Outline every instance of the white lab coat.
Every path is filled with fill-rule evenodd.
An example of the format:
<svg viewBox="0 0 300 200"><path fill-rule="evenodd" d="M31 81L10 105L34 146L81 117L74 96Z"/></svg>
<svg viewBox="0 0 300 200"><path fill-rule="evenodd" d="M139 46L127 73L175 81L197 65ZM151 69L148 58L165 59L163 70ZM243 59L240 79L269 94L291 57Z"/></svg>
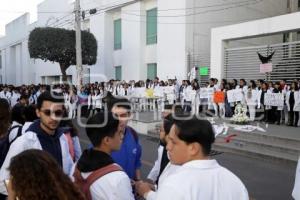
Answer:
<svg viewBox="0 0 300 200"><path fill-rule="evenodd" d="M186 163L179 168L175 173L169 176L158 188L156 200L164 200L168 199L177 200L244 200L249 200L248 194L247 190L241 180L231 172L225 168L219 165L216 160L195 160Z"/></svg>
<svg viewBox="0 0 300 200"><path fill-rule="evenodd" d="M11 107L13 107L17 104L20 97L20 94L18 93L13 92L11 98Z"/></svg>
<svg viewBox="0 0 300 200"><path fill-rule="evenodd" d="M99 94L95 95L95 108L100 109L102 108L102 98L103 98L102 94Z"/></svg>
<svg viewBox="0 0 300 200"><path fill-rule="evenodd" d="M182 166L176 165L174 165L170 163L168 163L168 164L165 168L160 176L158 184L158 187L160 187L169 176L175 173L176 173L176 171ZM144 196L145 199L148 200L155 200L157 196L157 192L155 191L151 191L147 193Z"/></svg>
<svg viewBox="0 0 300 200"><path fill-rule="evenodd" d="M132 189L129 177L127 176L125 172L121 171L116 171L105 175L95 181L90 187L90 191L92 198L92 200L134 200L134 195L133 197ZM91 172L87 173L81 173L81 174L84 179L88 177L91 173Z"/></svg>
<svg viewBox="0 0 300 200"><path fill-rule="evenodd" d="M154 164L154 165L151 170L147 177L149 179L153 181L154 183L157 179L160 171L160 166L162 158L163 150L164 147L161 144L158 148L158 155L157 159Z"/></svg>
<svg viewBox="0 0 300 200"><path fill-rule="evenodd" d="M20 126L21 129L23 125L15 121L14 120L11 126L11 128L17 126L19 126L17 127L13 129L9 132L9 142L12 142L17 136L18 130L19 132L19 128Z"/></svg>
<svg viewBox="0 0 300 200"><path fill-rule="evenodd" d="M9 167L11 158L17 155L26 150L33 149L38 149L42 150L42 148L36 133L29 131L23 135L18 138L13 142L7 155L0 171L0 193L6 194L6 188L3 181L7 179L9 179L9 172L7 168ZM60 140L61 150L62 154L62 158L63 170L65 174L70 175L71 169L74 164L70 154L69 153L69 148L68 143L66 138L63 133L59 138Z"/></svg>
<svg viewBox="0 0 300 200"><path fill-rule="evenodd" d="M293 111L300 111L300 95L299 91L295 91L294 93L294 97L295 103L293 109ZM289 101L290 99L290 95L291 91L288 91L286 94L286 101L285 101L287 106L287 110L289 111L291 110Z"/></svg>

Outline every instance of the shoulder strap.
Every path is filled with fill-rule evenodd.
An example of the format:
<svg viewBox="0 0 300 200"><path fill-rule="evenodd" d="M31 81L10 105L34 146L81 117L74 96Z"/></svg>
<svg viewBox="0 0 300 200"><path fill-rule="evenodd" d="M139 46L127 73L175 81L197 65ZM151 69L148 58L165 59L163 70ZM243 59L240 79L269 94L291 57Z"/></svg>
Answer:
<svg viewBox="0 0 300 200"><path fill-rule="evenodd" d="M18 128L18 131L16 137L8 144L12 144L18 137L22 135L22 126L18 125L14 125L16 126L11 127L9 131L8 136L9 136L12 130L16 128Z"/></svg>
<svg viewBox="0 0 300 200"><path fill-rule="evenodd" d="M107 174L117 171L123 171L121 167L119 165L113 164L111 164L105 167L99 168L101 169L96 170L89 175L85 180L82 188L85 193L86 194L88 199L92 199L91 196L90 190L90 186L98 179L102 177Z"/></svg>
<svg viewBox="0 0 300 200"><path fill-rule="evenodd" d="M23 126L19 126L18 130L17 137L20 137L22 134L22 130Z"/></svg>
<svg viewBox="0 0 300 200"><path fill-rule="evenodd" d="M137 133L132 127L128 126L129 129L134 138L136 143L138 143L138 134Z"/></svg>
<svg viewBox="0 0 300 200"><path fill-rule="evenodd" d="M123 171L121 167L119 165L113 164L111 164L105 167L99 168L101 169L96 170L93 172L87 177L85 186L89 189L92 184L98 179L102 177L107 174L117 171Z"/></svg>

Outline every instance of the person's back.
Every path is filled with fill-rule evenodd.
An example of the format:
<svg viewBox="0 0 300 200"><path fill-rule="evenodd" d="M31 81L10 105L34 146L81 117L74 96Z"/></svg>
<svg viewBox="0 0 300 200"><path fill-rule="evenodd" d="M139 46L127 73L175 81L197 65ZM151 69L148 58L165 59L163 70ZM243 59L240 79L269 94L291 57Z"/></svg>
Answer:
<svg viewBox="0 0 300 200"><path fill-rule="evenodd" d="M103 152L91 149L84 152L77 165L78 169L81 173L82 179L87 180L90 175L97 170L102 170L106 167L110 167L112 165L116 166L116 170L108 173L98 178L91 184L89 188L91 199L96 200L107 200L107 199L111 200L128 199L133 198L131 185L128 177L121 167L114 162L109 155Z"/></svg>
<svg viewBox="0 0 300 200"><path fill-rule="evenodd" d="M122 142L123 134L119 127L119 121L115 119L111 113L99 112L88 120L87 125L86 132L94 147L84 151L77 164L75 167L73 175L75 182L81 189L87 198L89 200L115 200L124 199L129 200L134 199L130 180L120 166L115 163L110 155L112 151L117 151L120 147Z"/></svg>
<svg viewBox="0 0 300 200"><path fill-rule="evenodd" d="M167 178L160 187L162 189L158 191L157 199L176 199L197 200L201 199L210 200L247 200L249 199L247 191L245 187L238 177L237 177L231 172L225 168L219 165L216 160L200 160L196 161L193 161L186 163L181 167L177 169L176 173L174 173ZM170 192L171 188L174 188L171 195ZM174 189L176 188L181 188L178 190Z"/></svg>

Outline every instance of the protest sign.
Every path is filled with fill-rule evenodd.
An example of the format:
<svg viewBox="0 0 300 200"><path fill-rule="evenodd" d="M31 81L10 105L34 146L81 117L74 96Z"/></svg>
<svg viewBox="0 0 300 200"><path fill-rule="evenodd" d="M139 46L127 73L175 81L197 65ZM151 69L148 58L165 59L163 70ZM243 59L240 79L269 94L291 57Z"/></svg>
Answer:
<svg viewBox="0 0 300 200"><path fill-rule="evenodd" d="M266 93L264 96L264 105L271 106L284 106L284 95L281 93Z"/></svg>
<svg viewBox="0 0 300 200"><path fill-rule="evenodd" d="M218 91L214 93L214 98L213 96L214 103L224 103L225 101L225 93L221 91Z"/></svg>
<svg viewBox="0 0 300 200"><path fill-rule="evenodd" d="M200 99L208 99L208 95L207 88L200 88Z"/></svg>
<svg viewBox="0 0 300 200"><path fill-rule="evenodd" d="M264 64L260 64L260 73L267 73L272 72L273 66L272 68L272 63L268 63Z"/></svg>
<svg viewBox="0 0 300 200"><path fill-rule="evenodd" d="M229 104L230 103L241 101L243 100L243 94L241 89L233 89L235 90L231 90L227 91L227 96Z"/></svg>

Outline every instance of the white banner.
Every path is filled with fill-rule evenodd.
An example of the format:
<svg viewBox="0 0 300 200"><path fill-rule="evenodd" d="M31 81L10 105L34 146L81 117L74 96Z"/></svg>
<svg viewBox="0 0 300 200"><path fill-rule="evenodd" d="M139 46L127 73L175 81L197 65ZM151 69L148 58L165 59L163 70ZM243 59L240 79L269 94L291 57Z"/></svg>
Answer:
<svg viewBox="0 0 300 200"><path fill-rule="evenodd" d="M229 103L237 102L242 101L244 97L241 89L233 89L235 90L231 90L227 91L227 98Z"/></svg>
<svg viewBox="0 0 300 200"><path fill-rule="evenodd" d="M260 64L260 73L267 73L272 72L273 66L272 68L272 63L268 63L264 64Z"/></svg>
<svg viewBox="0 0 300 200"><path fill-rule="evenodd" d="M266 93L264 96L264 104L270 106L284 106L284 95L281 93Z"/></svg>
<svg viewBox="0 0 300 200"><path fill-rule="evenodd" d="M207 89L209 88L200 88L200 99L208 99L208 90Z"/></svg>

